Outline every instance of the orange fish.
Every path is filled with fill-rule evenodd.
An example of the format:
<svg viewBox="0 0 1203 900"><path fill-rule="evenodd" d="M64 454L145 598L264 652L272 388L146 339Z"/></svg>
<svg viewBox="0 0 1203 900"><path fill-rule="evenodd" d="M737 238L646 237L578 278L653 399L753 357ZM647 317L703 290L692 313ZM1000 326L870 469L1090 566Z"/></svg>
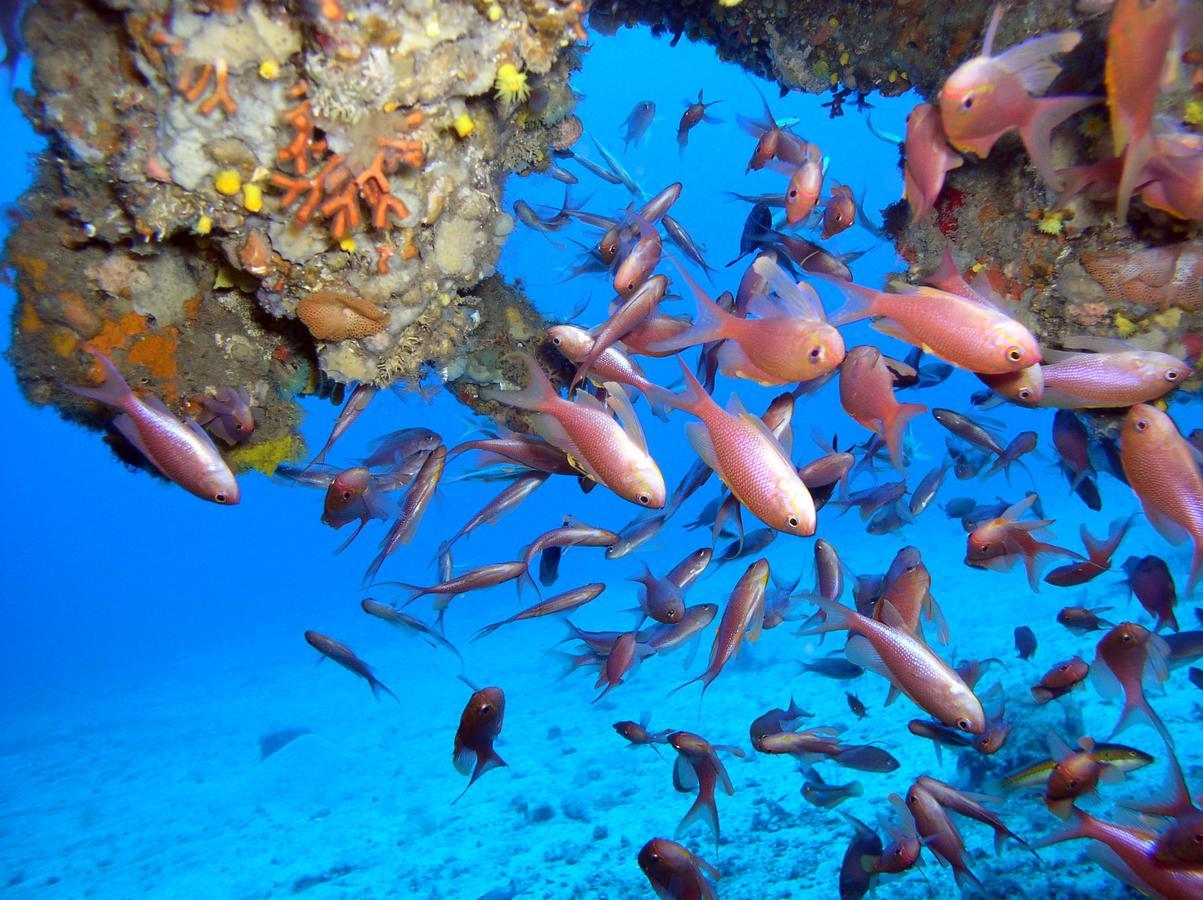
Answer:
<svg viewBox="0 0 1203 900"><path fill-rule="evenodd" d="M668 900L716 900L717 895L711 881L719 880L719 873L714 867L681 845L665 838L653 838L638 853L638 863L658 897Z"/></svg>
<svg viewBox="0 0 1203 900"><path fill-rule="evenodd" d="M930 214L941 191L947 172L963 165L963 158L949 147L945 138L938 108L930 104L922 103L915 106L908 116L905 140L904 195L912 211L912 222L923 220Z"/></svg>
<svg viewBox="0 0 1203 900"><path fill-rule="evenodd" d="M1030 691L1037 704L1042 705L1081 686L1090 671L1090 666L1077 655L1053 666Z"/></svg>
<svg viewBox="0 0 1203 900"><path fill-rule="evenodd" d="M1108 697L1123 696L1123 709L1111 736L1115 736L1135 721L1141 721L1158 731L1167 745L1172 745L1172 740L1165 725L1147 701L1143 685L1146 674L1159 683L1168 679L1167 655L1169 651L1165 641L1154 633L1135 623L1123 622L1111 629L1098 643L1095 660L1091 667L1091 679L1101 694Z"/></svg>
<svg viewBox="0 0 1203 900"><path fill-rule="evenodd" d="M826 165L817 146L808 143L805 158L792 174L785 193L785 205L787 222L792 225L802 221L807 218L817 205L822 189Z"/></svg>
<svg viewBox="0 0 1203 900"><path fill-rule="evenodd" d="M1095 742L1089 737L1080 738L1077 750L1067 745L1053 732L1049 732L1050 756L1057 761L1049 775L1045 789L1045 802L1050 812L1062 819L1068 818L1077 798L1085 794L1096 793L1098 783L1114 783L1123 779L1123 772L1095 756Z"/></svg>
<svg viewBox="0 0 1203 900"><path fill-rule="evenodd" d="M737 655L745 635L750 629L749 640L754 640L759 636L769 576L769 564L764 558L751 564L735 586L726 607L713 643L707 668L702 674L682 684L676 691L699 680L703 683L703 696L710 683L718 677L726 663Z"/></svg>
<svg viewBox="0 0 1203 900"><path fill-rule="evenodd" d="M856 204L850 186L835 184L831 190L831 194L823 213L823 228L821 236L824 240L844 231L854 223L856 214Z"/></svg>
<svg viewBox="0 0 1203 900"><path fill-rule="evenodd" d="M1124 474L1137 496L1150 523L1171 543L1180 543L1188 537L1195 543L1186 595L1191 593L1203 569L1203 480L1190 445L1183 439L1171 418L1165 413L1151 405L1139 404L1131 408L1122 424L1120 446Z"/></svg>
<svg viewBox="0 0 1203 900"><path fill-rule="evenodd" d="M1037 494L1028 494L1025 498L1009 507L998 517L982 523L968 535L965 563L976 568L988 568L998 571L1008 571L1019 561L1023 561L1033 592L1038 590L1042 563L1051 555L1062 555L1081 560L1082 556L1074 551L1038 540L1033 533L1052 524L1052 520L1020 520L1019 518L1037 498Z"/></svg>
<svg viewBox="0 0 1203 900"><path fill-rule="evenodd" d="M1042 97L1062 69L1049 57L1075 49L1081 39L1079 31L1061 32L1032 38L993 57L993 45L1002 12L1001 5L995 7L980 55L962 64L947 79L940 93L940 111L944 131L953 148L985 158L1001 135L1017 128L1034 165L1048 184L1058 187L1061 183L1051 163L1051 132L1059 124L1074 114L1099 102L1103 98L1083 96Z"/></svg>
<svg viewBox="0 0 1203 900"><path fill-rule="evenodd" d="M1167 66L1181 7L1186 6L1179 0L1116 0L1108 29L1105 80L1115 154L1123 155L1123 167L1117 191L1117 217L1121 223L1126 222L1130 198L1147 164L1156 151L1152 126L1159 90Z"/></svg>
<svg viewBox="0 0 1203 900"><path fill-rule="evenodd" d="M468 785L456 800L460 798L479 777L491 769L508 765L495 752L493 745L502 728L505 708L504 692L498 687L488 687L481 689L475 689L464 709L454 738L453 751L453 765L462 774L472 773Z"/></svg>
<svg viewBox="0 0 1203 900"><path fill-rule="evenodd" d="M925 412L928 408L921 404L899 403L895 398L893 388L895 377L886 365L879 351L872 346L857 346L847 353L840 375L840 399L845 412L858 423L877 434L886 442L894 466L901 472L906 473L902 449L902 438L907 425L912 418Z"/></svg>
<svg viewBox="0 0 1203 900"><path fill-rule="evenodd" d="M695 821L704 820L714 834L717 849L719 838L719 821L716 801L716 789L719 785L729 797L735 793L729 776L718 755L718 749L726 750L741 758L746 754L737 747L714 746L697 734L677 730L668 736L668 742L678 754L673 773L673 786L679 793L697 791L697 798L677 827L674 836L679 838Z"/></svg>

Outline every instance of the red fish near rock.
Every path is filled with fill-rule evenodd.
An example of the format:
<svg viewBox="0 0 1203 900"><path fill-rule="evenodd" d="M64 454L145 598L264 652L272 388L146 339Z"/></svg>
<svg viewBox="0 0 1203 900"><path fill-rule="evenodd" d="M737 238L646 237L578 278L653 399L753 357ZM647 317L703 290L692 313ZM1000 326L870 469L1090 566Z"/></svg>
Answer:
<svg viewBox="0 0 1203 900"><path fill-rule="evenodd" d="M911 208L913 222L918 222L929 216L942 189L947 172L963 165L963 158L948 146L941 123L939 109L931 104L923 103L916 105L908 115L905 141L904 196Z"/></svg>
<svg viewBox="0 0 1203 900"><path fill-rule="evenodd" d="M696 102L685 101L686 108L682 115L678 125L677 138L679 153L682 157L686 148L690 131L701 122L718 123L719 119L707 113L708 108L723 101L719 100L705 102L703 98L703 90L699 89Z"/></svg>
<svg viewBox="0 0 1203 900"><path fill-rule="evenodd" d="M831 189L831 195L823 211L823 229L821 235L823 241L846 230L855 222L856 214L856 203L850 187L836 184Z"/></svg>
<svg viewBox="0 0 1203 900"><path fill-rule="evenodd" d="M638 853L638 863L658 897L664 900L716 900L717 895L711 881L719 880L719 873L714 867L679 844L665 838L653 838Z"/></svg>
<svg viewBox="0 0 1203 900"><path fill-rule="evenodd" d="M210 437L199 424L190 419L182 420L173 415L157 397L140 398L134 394L110 359L95 349L84 346L99 364L104 374L104 381L98 388L68 387L72 392L120 410L112 425L164 476L200 498L222 505L236 505L241 497L236 479Z"/></svg>
<svg viewBox="0 0 1203 900"><path fill-rule="evenodd" d="M507 765L494 750L494 742L502 729L505 707L504 693L500 687L485 687L474 691L464 709L454 738L452 762L459 773L466 775L471 773L469 784L454 802L458 801L477 779L489 770Z"/></svg>
<svg viewBox="0 0 1203 900"><path fill-rule="evenodd" d="M1062 555L1077 559L1083 558L1074 551L1038 540L1034 532L1051 524L1053 520L1020 520L1019 518L1037 498L1037 494L1029 494L1022 500L1009 507L998 517L981 524L968 535L965 563L976 568L987 568L1005 572L1021 560L1027 571L1029 583L1034 591L1038 590L1041 563L1050 555Z"/></svg>
<svg viewBox="0 0 1203 900"><path fill-rule="evenodd" d="M1083 96L1042 97L1062 70L1050 57L1073 50L1082 39L1079 31L1063 32L1036 37L994 56L993 47L1002 12L1002 5L995 8L986 33L981 54L958 67L945 82L940 95L940 109L943 128L950 144L958 150L986 158L1001 135L1017 129L1033 163L1046 182L1056 187L1060 184L1051 162L1051 131L1070 116L1099 102L1103 98Z"/></svg>

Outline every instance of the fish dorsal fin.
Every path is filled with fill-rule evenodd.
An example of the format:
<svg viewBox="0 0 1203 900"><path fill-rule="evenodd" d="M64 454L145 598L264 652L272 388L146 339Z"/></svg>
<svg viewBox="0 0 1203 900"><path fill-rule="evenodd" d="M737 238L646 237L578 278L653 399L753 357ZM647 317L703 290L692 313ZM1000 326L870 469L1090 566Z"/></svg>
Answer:
<svg viewBox="0 0 1203 900"><path fill-rule="evenodd" d="M762 254L753 262L753 270L768 283L778 298L776 306L779 310L804 319L825 321L826 317L817 293L813 287L806 283L797 283L789 277L776 261ZM756 307L773 301L762 295L753 299L750 309L758 315L768 318L771 313L761 312Z"/></svg>
<svg viewBox="0 0 1203 900"><path fill-rule="evenodd" d="M1104 353L1128 352L1136 349L1132 343L1121 338L1082 334L1084 335L1067 335L1061 339L1062 346L1068 349Z"/></svg>
<svg viewBox="0 0 1203 900"><path fill-rule="evenodd" d="M1046 366L1069 361L1080 358L1086 355L1085 353L1046 347L1041 345L1040 349L1041 357L1041 364Z"/></svg>
<svg viewBox="0 0 1203 900"><path fill-rule="evenodd" d="M1052 729L1051 729L1046 733L1046 739L1050 754L1050 756L1054 762L1058 763L1077 752Z"/></svg>
<svg viewBox="0 0 1203 900"><path fill-rule="evenodd" d="M1000 3L995 5L990 18L984 38L981 54L982 57L990 57L993 52L993 47L999 24L1000 24L1003 11L1002 4Z"/></svg>
<svg viewBox="0 0 1203 900"><path fill-rule="evenodd" d="M206 430L193 419L186 417L182 420L186 427L209 447L217 453L217 449L211 437Z"/></svg>
<svg viewBox="0 0 1203 900"><path fill-rule="evenodd" d="M607 393L607 402L609 407L617 416L628 437L647 455L648 447L643 429L624 388L616 382L605 382L603 386Z"/></svg>
<svg viewBox="0 0 1203 900"><path fill-rule="evenodd" d="M1026 496L1010 506L1004 511L1001 517L1009 522L1014 522L1030 508L1037 498L1037 494L1033 493Z"/></svg>
<svg viewBox="0 0 1203 900"><path fill-rule="evenodd" d="M1028 93L1034 96L1042 96L1060 73L1062 67L1049 59L1052 55L1071 51L1081 42L1081 34L1075 30L1038 36L1012 47L995 57L997 63L1004 66L1019 77Z"/></svg>
<svg viewBox="0 0 1203 900"><path fill-rule="evenodd" d="M946 291L962 295L973 290L966 282L952 255L951 248L946 245L941 262L935 271L924 278L925 283Z"/></svg>

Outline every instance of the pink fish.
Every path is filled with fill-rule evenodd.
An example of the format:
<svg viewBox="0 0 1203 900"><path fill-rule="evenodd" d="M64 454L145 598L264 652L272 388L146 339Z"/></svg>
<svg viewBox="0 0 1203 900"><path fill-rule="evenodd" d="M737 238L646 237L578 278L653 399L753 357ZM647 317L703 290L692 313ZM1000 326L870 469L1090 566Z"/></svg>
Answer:
<svg viewBox="0 0 1203 900"><path fill-rule="evenodd" d="M1180 13L1188 5L1178 0L1116 0L1107 32L1107 50L1104 74L1115 154L1122 155L1123 165L1117 191L1117 217L1122 225L1127 219L1129 202L1147 164L1156 152L1153 131L1153 120L1164 72L1168 64Z"/></svg>
<svg viewBox="0 0 1203 900"><path fill-rule="evenodd" d="M669 340L653 346L656 351L678 350L715 341L724 341L719 350L719 367L726 374L766 385L779 385L816 379L838 366L844 355L843 341L838 331L828 324L816 294L806 285L796 285L769 259L761 257L754 265L768 278L772 272L781 273L772 282L778 294L775 302L765 294L752 298L750 309L758 318L743 318L730 314L712 300L683 269L682 275L694 294L697 310L693 326Z"/></svg>
<svg viewBox="0 0 1203 900"><path fill-rule="evenodd" d="M912 211L912 222L918 222L929 216L942 189L947 172L963 165L963 159L948 146L941 123L939 110L931 104L922 103L915 106L908 116L905 141L904 196Z"/></svg>
<svg viewBox="0 0 1203 900"><path fill-rule="evenodd" d="M944 724L971 734L982 734L985 730L985 713L979 700L956 672L931 650L921 636L908 630L897 610L885 603L881 621L864 616L837 603L818 597L811 598L826 614L826 622L818 622L798 634L816 634L847 629L851 635L843 651L849 660L888 679L895 688Z"/></svg>
<svg viewBox="0 0 1203 900"><path fill-rule="evenodd" d="M668 742L678 754L673 773L674 788L681 792L697 791L697 798L677 827L674 836L679 837L696 821L704 821L713 832L717 847L719 839L719 822L716 801L716 789L720 786L729 796L734 794L734 788L722 762L718 756L718 749L726 750L740 757L745 755L740 748L715 746L696 734L678 730L668 736Z"/></svg>
<svg viewBox="0 0 1203 900"><path fill-rule="evenodd" d="M1082 556L1074 551L1041 541L1035 536L1035 532L1052 524L1052 520L1019 520L1037 498L1037 494L1028 494L1024 499L1007 508L1002 514L979 525L968 535L965 563L976 568L987 568L999 571L1007 571L1020 561L1024 564L1032 590L1037 591L1043 562L1051 555L1061 555L1081 560Z"/></svg>
<svg viewBox="0 0 1203 900"><path fill-rule="evenodd" d="M306 467L306 469L323 462L330 451L338 440L360 416L377 394L379 389L373 385L361 384L356 387L346 401L335 422L330 435L320 451Z"/></svg>
<svg viewBox="0 0 1203 900"><path fill-rule="evenodd" d="M1123 470L1129 484L1135 492L1150 523L1171 543L1180 543L1189 536L1195 545L1186 593L1191 594L1203 568L1203 479L1190 446L1179 433L1172 419L1165 413L1150 405L1140 404L1131 408L1123 422L1120 445Z"/></svg>
<svg viewBox="0 0 1203 900"><path fill-rule="evenodd" d="M858 423L877 434L886 442L894 466L901 472L906 472L902 449L902 438L907 425L912 418L925 412L928 408L921 404L900 403L895 399L893 390L894 376L886 366L880 353L876 348L862 345L849 350L840 374L840 399L845 412Z"/></svg>
<svg viewBox="0 0 1203 900"><path fill-rule="evenodd" d="M627 677L638 665L641 661L656 652L648 644L640 642L636 632L628 632L623 634L612 644L599 673L595 688L604 686L603 691L591 702L595 703L617 686L624 683Z"/></svg>
<svg viewBox="0 0 1203 900"><path fill-rule="evenodd" d="M1044 393L1036 406L1076 409L1105 408L1122 408L1159 399L1177 388L1194 373L1185 361L1166 353L1132 348L1121 341L1096 338L1074 338L1066 340L1066 346L1089 349L1095 352L1065 352L1044 350L1046 364L1040 366Z"/></svg>
<svg viewBox="0 0 1203 900"><path fill-rule="evenodd" d="M359 525L349 539L334 552L339 553L350 544L371 519L387 519L392 510L392 504L376 490L371 472L365 467L356 467L339 473L333 478L327 491L322 518L322 522L338 530L350 522L358 520Z"/></svg>
<svg viewBox="0 0 1203 900"><path fill-rule="evenodd" d="M932 287L895 283L896 293L880 291L818 273L811 274L836 287L849 302L829 320L833 325L841 325L869 317L884 317L873 324L879 330L924 350L954 365L972 372L992 374L1011 372L1040 362L1041 354L1036 339L1027 328L982 297L967 298Z"/></svg>
<svg viewBox="0 0 1203 900"><path fill-rule="evenodd" d="M1133 517L1114 521L1106 539L1096 539L1088 531L1085 525L1081 526L1080 535L1088 556L1085 561L1062 566L1048 573L1045 577L1045 582L1060 587L1078 586L1094 579L1111 568L1111 560L1133 521Z"/></svg>
<svg viewBox="0 0 1203 900"><path fill-rule="evenodd" d="M792 173L785 193L786 213L787 222L792 225L805 220L817 206L822 191L825 169L825 165L820 152L815 145L808 143L806 157Z"/></svg>
<svg viewBox="0 0 1203 900"><path fill-rule="evenodd" d="M679 396L663 390L655 391L668 404L688 412L702 421L686 425L687 436L693 448L746 508L768 525L782 532L804 536L814 535L817 520L813 500L781 445L759 418L747 412L736 396L732 395L732 412L726 412L708 395L682 361L686 386L684 393Z"/></svg>
<svg viewBox="0 0 1203 900"><path fill-rule="evenodd" d="M703 673L679 686L676 691L698 681L703 683L703 695L708 687L718 676L726 664L737 655L746 633L751 641L759 636L769 576L769 563L762 558L750 566L735 586L725 609L710 652L709 664Z"/></svg>
<svg viewBox="0 0 1203 900"><path fill-rule="evenodd" d="M638 863L658 897L674 900L716 900L717 894L712 882L719 880L719 872L710 864L681 845L665 838L653 838L638 853Z"/></svg>
<svg viewBox="0 0 1203 900"><path fill-rule="evenodd" d="M660 509L665 505L666 489L662 474L647 450L642 431L620 386L609 382L610 409L589 394L579 394L574 402L565 400L559 396L543 371L531 356L522 354L529 378L527 388L520 390L484 389L483 398L539 413L534 426L544 438L565 452L587 477L606 486L624 498L647 508ZM624 419L625 428L617 423L610 412L615 408Z"/></svg>
<svg viewBox="0 0 1203 900"><path fill-rule="evenodd" d="M1159 684L1168 678L1167 657L1169 650L1164 640L1144 627L1134 623L1123 622L1108 631L1098 643L1095 660L1091 667L1091 678L1096 688L1106 697L1123 696L1123 708L1118 721L1111 735L1113 737L1135 722L1142 722L1157 730L1168 746L1173 744L1167 728L1148 702L1144 690L1144 679L1150 677Z"/></svg>
<svg viewBox="0 0 1203 900"><path fill-rule="evenodd" d="M229 447L245 442L253 433L255 426L249 390L245 387L236 389L227 387L218 389L213 396L203 396L198 399L204 411L196 420L220 439Z"/></svg>
<svg viewBox="0 0 1203 900"><path fill-rule="evenodd" d="M996 56L992 56L994 40L1002 13L1000 5L995 7L980 55L962 64L947 79L940 93L940 112L944 132L953 148L985 158L1002 135L1017 129L1033 164L1047 183L1057 188L1060 184L1051 162L1051 131L1070 116L1099 102L1103 98L1083 96L1064 96L1048 98L1042 96L1060 73L1061 67L1050 60L1052 55L1070 52L1081 40L1080 32L1061 32L1033 38Z"/></svg>
<svg viewBox="0 0 1203 900"><path fill-rule="evenodd" d="M705 102L703 98L703 90L699 89L696 102L685 101L686 108L679 122L677 134L677 140L679 147L679 153L682 157L686 148L690 131L698 124L704 121L710 123L717 123L721 121L707 112L709 107L721 102L721 100Z"/></svg>
<svg viewBox="0 0 1203 900"><path fill-rule="evenodd" d="M173 415L157 397L140 398L134 394L110 359L90 346L84 348L96 359L104 374L104 382L98 387L66 387L74 393L105 404L121 412L112 422L119 432L164 476L200 498L222 505L234 505L240 501L240 491L236 479L210 437L199 424L190 419L182 420Z"/></svg>
<svg viewBox="0 0 1203 900"><path fill-rule="evenodd" d="M641 366L617 345L611 345L596 355L588 369L593 374L593 380L600 382L613 381L646 393L645 389L650 383ZM584 360L594 355L595 337L584 329L571 325L556 325L548 329L549 340L568 360L582 366ZM662 410L656 414L663 416Z"/></svg>

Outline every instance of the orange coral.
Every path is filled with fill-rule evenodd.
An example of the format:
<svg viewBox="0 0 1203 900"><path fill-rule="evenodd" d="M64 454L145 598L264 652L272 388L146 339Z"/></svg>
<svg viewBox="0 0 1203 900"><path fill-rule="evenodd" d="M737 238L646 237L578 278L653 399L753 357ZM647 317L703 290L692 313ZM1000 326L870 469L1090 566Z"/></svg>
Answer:
<svg viewBox="0 0 1203 900"><path fill-rule="evenodd" d="M209 115L220 105L228 116L237 110L237 104L229 94L228 77L228 66L225 58L219 58L213 63L205 64L198 69L188 69L178 78L176 86L188 102L195 103L203 96L213 78L214 86L212 94L197 106L203 115Z"/></svg>
<svg viewBox="0 0 1203 900"><path fill-rule="evenodd" d="M315 339L332 342L365 337L378 333L386 327L389 317L386 311L368 301L350 294L334 291L319 291L311 294L297 304L296 313L309 330Z"/></svg>
<svg viewBox="0 0 1203 900"><path fill-rule="evenodd" d="M326 155L328 148L326 141L318 137L309 100L304 100L284 114L285 122L292 128L293 136L278 152L279 161L291 164L292 172L280 171L272 174L270 184L285 191L281 202L287 209L303 197L294 219L303 226L317 213L327 222L333 239L342 241L362 223L361 203L369 207L371 228L381 231L388 230L390 218L405 219L410 211L401 199L393 195L390 177L404 165L419 167L424 164L424 151L420 141L400 138L380 138L373 158L365 168L356 172L347 154ZM423 121L423 113L414 110L405 117L404 126L412 129ZM303 83L293 89L294 96L303 97L308 90ZM324 165L311 177L308 171L324 158Z"/></svg>
<svg viewBox="0 0 1203 900"><path fill-rule="evenodd" d="M144 367L151 375L164 380L172 380L176 375L178 370L175 355L177 348L176 332L174 328L166 328L162 332L149 334L135 341L127 353L127 361Z"/></svg>

